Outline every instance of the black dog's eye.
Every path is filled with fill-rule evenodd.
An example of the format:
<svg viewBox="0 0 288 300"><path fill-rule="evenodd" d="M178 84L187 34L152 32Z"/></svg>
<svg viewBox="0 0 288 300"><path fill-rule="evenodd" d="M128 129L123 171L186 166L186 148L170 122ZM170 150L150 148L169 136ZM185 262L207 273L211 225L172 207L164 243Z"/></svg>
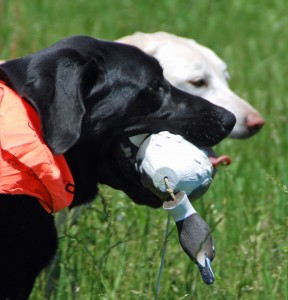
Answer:
<svg viewBox="0 0 288 300"><path fill-rule="evenodd" d="M150 88L153 90L159 90L161 87L161 83L157 80L155 80L151 83Z"/></svg>
<svg viewBox="0 0 288 300"><path fill-rule="evenodd" d="M197 80L192 80L188 81L189 83L196 87L202 87L207 85L206 81L203 79L199 79Z"/></svg>

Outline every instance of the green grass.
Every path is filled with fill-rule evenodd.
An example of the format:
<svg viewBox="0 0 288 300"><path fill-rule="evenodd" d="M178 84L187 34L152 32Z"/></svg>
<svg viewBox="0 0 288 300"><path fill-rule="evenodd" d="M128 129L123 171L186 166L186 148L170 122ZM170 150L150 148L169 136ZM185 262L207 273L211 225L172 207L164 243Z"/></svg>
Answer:
<svg viewBox="0 0 288 300"><path fill-rule="evenodd" d="M213 234L217 253L213 264L216 280L212 286L205 286L196 267L181 250L177 240L177 234L174 229L169 240L159 299L265 299L269 300L288 299L287 275L288 261L287 230L288 168L288 102L287 98L288 58L288 25L287 4L285 0L264 1L161 0L87 1L0 0L0 59L7 59L27 54L47 46L63 37L75 34L84 34L112 40L137 31L151 32L161 30L192 38L213 49L227 61L232 79L231 87L242 96L250 101L266 118L266 124L261 133L251 139L243 141L227 140L217 147L218 153L229 153L234 163L228 168L220 170L207 194L194 206L214 230ZM167 215L161 210L155 210L135 205L123 194L103 186L99 197L91 206L83 210L76 223L71 215L67 215L68 223L59 227L59 250L52 265L45 270L38 279L31 299L71 300L103 299L154 299Z"/></svg>

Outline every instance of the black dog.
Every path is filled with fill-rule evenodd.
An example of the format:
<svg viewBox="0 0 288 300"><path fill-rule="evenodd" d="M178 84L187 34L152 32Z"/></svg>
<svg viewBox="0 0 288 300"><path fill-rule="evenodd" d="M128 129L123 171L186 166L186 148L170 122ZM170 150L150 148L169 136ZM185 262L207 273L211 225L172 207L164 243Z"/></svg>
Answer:
<svg viewBox="0 0 288 300"><path fill-rule="evenodd" d="M65 39L38 53L4 63L0 68L0 79L15 91L35 108L41 120L43 137L47 145L55 155L64 154L75 182L75 192L72 207L95 199L97 192L97 183L103 183L123 191L135 202L159 208L163 203L142 186L131 162L131 156L128 160L123 154L121 145L127 142L128 137L144 133L154 133L165 130L181 135L198 146L213 146L229 134L235 123L235 117L224 109L216 106L207 101L183 92L170 85L163 77L162 70L157 61L134 47L111 42L101 41L88 37L79 36ZM39 273L49 262L55 253L57 245L57 235L52 215L46 212L35 198L25 195L12 195L0 194L0 299L27 299L32 289L35 279Z"/></svg>

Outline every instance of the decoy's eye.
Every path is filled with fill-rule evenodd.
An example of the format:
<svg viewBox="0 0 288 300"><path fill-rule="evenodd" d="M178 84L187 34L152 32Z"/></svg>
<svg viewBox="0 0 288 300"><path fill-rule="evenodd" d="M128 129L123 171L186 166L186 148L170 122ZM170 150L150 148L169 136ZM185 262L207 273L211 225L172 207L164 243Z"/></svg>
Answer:
<svg viewBox="0 0 288 300"><path fill-rule="evenodd" d="M199 88L202 87L206 86L207 84L205 80L203 79L199 79L195 80L189 80L188 82L194 86Z"/></svg>

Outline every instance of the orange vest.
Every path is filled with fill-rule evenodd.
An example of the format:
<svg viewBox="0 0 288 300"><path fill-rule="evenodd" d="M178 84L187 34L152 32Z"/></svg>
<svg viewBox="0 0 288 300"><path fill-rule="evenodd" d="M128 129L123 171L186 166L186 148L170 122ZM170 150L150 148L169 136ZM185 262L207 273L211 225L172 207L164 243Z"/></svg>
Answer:
<svg viewBox="0 0 288 300"><path fill-rule="evenodd" d="M37 198L39 202L48 213L54 213L69 206L73 200L74 190L74 182L68 166L63 155L54 156L42 139L40 120L35 110L15 92L0 81L0 186L0 193L7 194L29 195Z"/></svg>

